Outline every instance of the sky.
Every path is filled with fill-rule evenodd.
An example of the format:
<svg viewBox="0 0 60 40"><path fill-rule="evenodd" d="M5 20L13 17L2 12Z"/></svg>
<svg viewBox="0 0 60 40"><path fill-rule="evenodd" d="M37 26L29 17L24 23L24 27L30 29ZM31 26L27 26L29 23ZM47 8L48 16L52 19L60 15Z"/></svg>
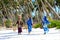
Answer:
<svg viewBox="0 0 60 40"><path fill-rule="evenodd" d="M35 0L32 0L33 3Z"/></svg>

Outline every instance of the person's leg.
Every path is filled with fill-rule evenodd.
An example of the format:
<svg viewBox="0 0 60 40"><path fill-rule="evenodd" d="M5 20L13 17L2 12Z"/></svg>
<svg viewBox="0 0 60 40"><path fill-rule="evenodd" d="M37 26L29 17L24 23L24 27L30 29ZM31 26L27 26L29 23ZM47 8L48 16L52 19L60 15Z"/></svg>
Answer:
<svg viewBox="0 0 60 40"><path fill-rule="evenodd" d="M29 35L32 30L32 26L30 24L28 27L28 31Z"/></svg>
<svg viewBox="0 0 60 40"><path fill-rule="evenodd" d="M44 34L46 34L46 31L44 31Z"/></svg>
<svg viewBox="0 0 60 40"><path fill-rule="evenodd" d="M46 33L50 32L49 31L48 24L47 27Z"/></svg>
<svg viewBox="0 0 60 40"><path fill-rule="evenodd" d="M47 26L47 24L43 25L45 26L44 29L44 34L49 32L49 30Z"/></svg>
<svg viewBox="0 0 60 40"><path fill-rule="evenodd" d="M46 27L42 28L44 29L44 34L46 34Z"/></svg>
<svg viewBox="0 0 60 40"><path fill-rule="evenodd" d="M46 24L43 25L44 33L45 34L46 34L47 28Z"/></svg>
<svg viewBox="0 0 60 40"><path fill-rule="evenodd" d="M20 27L18 27L18 34L20 35L22 31L22 28Z"/></svg>

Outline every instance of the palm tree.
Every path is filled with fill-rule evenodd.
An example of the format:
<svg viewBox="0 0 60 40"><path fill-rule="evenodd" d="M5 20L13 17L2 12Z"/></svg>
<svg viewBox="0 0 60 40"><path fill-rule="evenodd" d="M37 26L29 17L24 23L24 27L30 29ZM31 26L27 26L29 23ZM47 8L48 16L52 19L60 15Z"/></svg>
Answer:
<svg viewBox="0 0 60 40"><path fill-rule="evenodd" d="M31 16L31 13L34 10L35 7L37 12L38 11L38 13L35 13L38 14L38 16L36 16L36 18L38 20L38 22L41 22L42 21L43 13L45 10L47 14L49 16L49 12L52 12L53 15L54 15L54 18L56 18L56 19L60 19L59 14L57 14L58 13L53 10L53 7L56 6L54 5L54 1L56 1L58 6L59 5L60 6L59 2L60 2L60 0L35 0L35 2L33 3L32 0L0 0L0 9L2 11L1 15L3 15L3 19L5 17L5 18L9 18L9 19L13 20L13 22L16 22L16 18L15 17L19 14L21 14L22 13L24 15L25 18L23 19L26 20L28 18L26 17L28 13ZM17 10L19 10L17 11ZM22 10L20 11L20 10ZM15 10L15 11L14 10ZM14 12L13 12L14 11ZM15 20L15 21L14 21Z"/></svg>
<svg viewBox="0 0 60 40"><path fill-rule="evenodd" d="M45 2L48 6L50 10L51 9L54 13L54 14L56 17L57 19L57 16L59 20L60 19L59 15L55 12L50 4L49 4L47 0L45 0Z"/></svg>

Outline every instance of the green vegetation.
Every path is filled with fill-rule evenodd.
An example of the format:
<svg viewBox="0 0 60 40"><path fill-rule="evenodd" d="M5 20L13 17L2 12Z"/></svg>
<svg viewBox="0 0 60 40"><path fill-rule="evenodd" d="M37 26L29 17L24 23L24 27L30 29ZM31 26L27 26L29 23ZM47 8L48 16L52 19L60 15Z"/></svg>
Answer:
<svg viewBox="0 0 60 40"><path fill-rule="evenodd" d="M60 14L58 14L59 12L58 13L54 9L57 9L55 8L56 5L58 7L58 9L60 8L60 0L37 0L34 2L31 1L31 0L0 0L0 25L3 25L4 23L3 19L8 19L6 20L5 25L8 28L11 26L11 23L13 23L12 25L15 26L17 25L15 24L18 18L18 16L19 14L23 14L22 17L24 24L26 24L27 17L29 15L33 18L33 21L37 23L33 26L34 28L39 28L39 27L42 28L42 25L39 22L41 22L45 10L47 14L47 18L48 16L51 17L53 20L50 20L50 24L48 25L49 28L53 28L56 27L56 28L60 28L60 21L59 20L56 20L56 19L60 19L59 16ZM32 14L35 11L35 15L34 18L32 17ZM49 16L49 13L53 15L53 17L52 16ZM12 19L10 20L10 19ZM11 21L12 20L12 22ZM53 9L54 8L54 9ZM57 14L58 14L58 15ZM55 19L55 20L54 19Z"/></svg>
<svg viewBox="0 0 60 40"><path fill-rule="evenodd" d="M11 27L11 25L12 21L9 19L7 19L5 23L5 25L7 28Z"/></svg>
<svg viewBox="0 0 60 40"><path fill-rule="evenodd" d="M50 25L49 23L48 28L52 28L57 27L55 28L60 29L60 20L50 20ZM37 28L42 28L42 25L39 23L37 23L32 27Z"/></svg>
<svg viewBox="0 0 60 40"><path fill-rule="evenodd" d="M2 20L0 20L0 27L2 24Z"/></svg>
<svg viewBox="0 0 60 40"><path fill-rule="evenodd" d="M56 27L56 22L54 21L50 21L50 24L48 26L49 28L53 28Z"/></svg>
<svg viewBox="0 0 60 40"><path fill-rule="evenodd" d="M42 25L40 23L36 23L36 25L35 23L33 27L36 28L42 28Z"/></svg>
<svg viewBox="0 0 60 40"><path fill-rule="evenodd" d="M55 27L59 29L60 27L60 20L51 20L49 25L47 26L50 28L54 28Z"/></svg>

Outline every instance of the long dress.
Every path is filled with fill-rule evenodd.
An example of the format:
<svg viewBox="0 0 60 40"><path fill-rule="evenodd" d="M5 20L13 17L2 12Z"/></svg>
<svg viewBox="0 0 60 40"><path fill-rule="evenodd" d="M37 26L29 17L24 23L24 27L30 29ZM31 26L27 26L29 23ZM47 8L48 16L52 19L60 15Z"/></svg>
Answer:
<svg viewBox="0 0 60 40"><path fill-rule="evenodd" d="M48 27L48 24L51 22L48 21L46 16L44 16L42 20L44 32L45 35L49 30Z"/></svg>
<svg viewBox="0 0 60 40"><path fill-rule="evenodd" d="M21 21L17 21L18 27L18 33L21 33L22 31L23 22Z"/></svg>
<svg viewBox="0 0 60 40"><path fill-rule="evenodd" d="M32 30L32 21L30 17L27 21L28 28L28 32L31 32Z"/></svg>

